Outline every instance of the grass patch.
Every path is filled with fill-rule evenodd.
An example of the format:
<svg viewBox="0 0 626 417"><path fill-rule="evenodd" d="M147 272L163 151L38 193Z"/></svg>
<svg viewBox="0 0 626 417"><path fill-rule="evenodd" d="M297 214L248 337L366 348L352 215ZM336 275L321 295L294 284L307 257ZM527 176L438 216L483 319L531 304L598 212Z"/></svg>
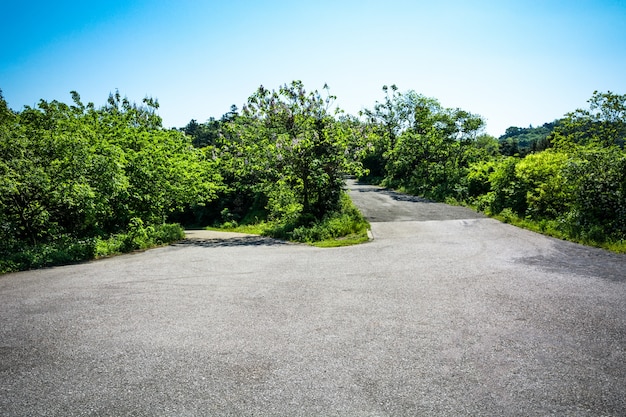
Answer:
<svg viewBox="0 0 626 417"><path fill-rule="evenodd" d="M370 240L366 230L365 234L361 233L353 234L345 237L309 243L313 246L324 248L332 248L337 247L350 246L364 243Z"/></svg>
<svg viewBox="0 0 626 417"><path fill-rule="evenodd" d="M99 238L77 239L67 235L59 236L54 241L33 245L14 244L10 247L5 247L0 250L0 274L78 263L119 254L166 245L184 238L184 230L179 224L168 224L144 227L142 221L131 222L130 230L126 233L116 234L106 238Z"/></svg>
<svg viewBox="0 0 626 417"><path fill-rule="evenodd" d="M206 230L233 232L260 235L290 241L309 244L314 246L328 248L355 245L369 241L368 233L369 224L353 204L348 195L344 193L342 197L340 210L329 214L319 221L302 216L290 221L260 222L255 224L239 225L234 222L227 221L218 227L207 227Z"/></svg>
<svg viewBox="0 0 626 417"><path fill-rule="evenodd" d="M520 217L507 208L500 213L490 216L500 221L522 228L559 239L594 247L605 249L617 253L626 253L626 240L621 240L617 241L609 240L604 241L592 238L593 235L583 235L575 236L567 231L567 226L560 221L556 220L536 220Z"/></svg>

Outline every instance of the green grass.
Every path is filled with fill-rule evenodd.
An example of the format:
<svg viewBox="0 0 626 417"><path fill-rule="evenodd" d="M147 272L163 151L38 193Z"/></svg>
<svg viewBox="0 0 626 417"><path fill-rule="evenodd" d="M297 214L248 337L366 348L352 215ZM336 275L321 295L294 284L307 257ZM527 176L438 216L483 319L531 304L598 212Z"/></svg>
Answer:
<svg viewBox="0 0 626 417"><path fill-rule="evenodd" d="M315 242L309 243L313 246L324 248L329 248L349 246L361 244L369 241L369 237L366 231L364 235L363 233L352 234L345 237L326 240Z"/></svg>
<svg viewBox="0 0 626 417"><path fill-rule="evenodd" d="M617 253L626 253L626 240L615 241L611 240L607 241L601 241L587 237L581 236L574 236L563 229L563 225L558 220L534 220L527 218L521 218L515 214L509 209L504 209L501 213L490 216L505 223L511 224L515 226L556 238L594 247L605 249Z"/></svg>
<svg viewBox="0 0 626 417"><path fill-rule="evenodd" d="M292 221L261 222L249 225L238 225L233 222L227 222L218 227L206 227L207 230L234 232L267 236L279 239L307 244L318 247L328 248L354 245L363 243L369 240L368 234L369 224L345 193L341 202L341 209L337 212L331 213L322 219L313 221L303 220L303 217Z"/></svg>
<svg viewBox="0 0 626 417"><path fill-rule="evenodd" d="M143 250L168 244L184 238L184 230L179 224L168 224L144 227L142 222L136 222L127 233L116 234L106 238L100 238L78 239L65 235L57 237L54 241L35 245L17 245L5 248L0 253L0 274L56 266L72 264L111 256L138 250Z"/></svg>
<svg viewBox="0 0 626 417"><path fill-rule="evenodd" d="M206 230L228 232L232 232L249 234L256 235L263 235L266 229L270 228L267 222L260 222L256 224L237 225L229 224L223 225L219 227L213 227L209 226L204 228Z"/></svg>

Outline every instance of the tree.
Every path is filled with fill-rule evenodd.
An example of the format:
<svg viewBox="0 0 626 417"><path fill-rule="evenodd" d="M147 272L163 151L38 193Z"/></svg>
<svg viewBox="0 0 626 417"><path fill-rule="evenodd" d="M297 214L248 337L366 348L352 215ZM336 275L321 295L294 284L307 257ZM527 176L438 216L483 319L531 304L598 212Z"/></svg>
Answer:
<svg viewBox="0 0 626 417"><path fill-rule="evenodd" d="M554 129L560 123L558 120L551 123L546 123L538 127L534 127L530 126L527 128L511 127L507 128L504 135L499 137L501 153L506 156L513 156L517 155L522 157L530 153L539 152L549 148L548 136L552 133Z"/></svg>
<svg viewBox="0 0 626 417"><path fill-rule="evenodd" d="M555 129L549 140L555 147L570 148L574 145L593 145L603 147L615 146L623 148L626 138L626 95L619 95L611 92L603 93L595 91L588 101L589 109L578 109L567 114L560 125Z"/></svg>
<svg viewBox="0 0 626 417"><path fill-rule="evenodd" d="M364 111L369 123L378 140L371 149L365 156L369 158L367 168L381 163L372 156L377 156L384 159L385 173L384 184L394 187L402 187L412 192L439 199L451 196L459 197L462 192L458 186L470 161L472 153L466 151L474 146L478 134L484 123L481 118L461 109L444 109L436 99L423 96L412 91L399 93L397 87L392 86L390 94L388 87L383 88L386 98L384 103L377 103L372 110Z"/></svg>
<svg viewBox="0 0 626 417"><path fill-rule="evenodd" d="M303 215L318 219L339 207L344 174L354 171L359 165L350 153L349 132L335 119L341 110L331 110L336 97L330 95L328 86L324 86L325 96L316 90L307 93L301 81L294 81L289 85L284 85L277 91L270 91L262 86L249 99L243 111L252 124L256 141L252 146L264 170L264 176L268 182L270 198L282 199L287 195L291 194L297 204L301 205Z"/></svg>
<svg viewBox="0 0 626 417"><path fill-rule="evenodd" d="M626 152L614 146L604 148L595 146L579 146L574 151L565 172L566 180L572 184L571 198L572 202L571 210L568 214L569 222L573 234L585 237L598 241L602 241L612 238L616 240L626 239Z"/></svg>
<svg viewBox="0 0 626 417"><path fill-rule="evenodd" d="M18 114L7 113L2 99L0 109L0 223L2 237L9 236L14 241L36 244L53 240L65 234L78 238L101 236L124 231L135 218L147 225L162 224L170 214L193 204L202 204L215 198L221 180L216 174L213 162L201 151L193 148L189 138L180 132L163 129L156 111L159 103L146 97L142 105L137 105L117 94L110 96L107 105L97 110L93 104L83 105L77 92L72 92L73 106L57 101L47 102L42 99L36 109L28 107Z"/></svg>

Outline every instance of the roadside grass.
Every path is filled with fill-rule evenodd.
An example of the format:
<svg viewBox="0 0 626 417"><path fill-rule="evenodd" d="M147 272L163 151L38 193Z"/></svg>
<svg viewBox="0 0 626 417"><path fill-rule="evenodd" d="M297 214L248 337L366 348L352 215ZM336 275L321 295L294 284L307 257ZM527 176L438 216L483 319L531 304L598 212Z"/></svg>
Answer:
<svg viewBox="0 0 626 417"><path fill-rule="evenodd" d="M534 220L527 218L521 218L509 209L505 209L499 214L484 213L491 217L505 223L509 224L555 238L585 245L605 249L617 253L626 253L626 240L618 240L620 241L598 239L593 237L593 234L584 234L574 235L563 228L562 223L557 220Z"/></svg>
<svg viewBox="0 0 626 417"><path fill-rule="evenodd" d="M0 249L0 274L57 266L73 264L135 251L147 249L166 245L184 238L184 230L179 224L166 224L146 227L137 219L132 222L128 232L113 235L106 238L97 237L80 240L68 235L63 235L50 242L26 246L6 246Z"/></svg>
<svg viewBox="0 0 626 417"><path fill-rule="evenodd" d="M596 231L574 231L562 222L558 220L546 220L548 219L536 220L519 217L509 208L505 208L501 213L495 214L490 212L489 209L481 210L476 204L472 204L462 200L458 200L452 197L448 197L443 202L449 205L466 207L500 221L509 224L541 234L559 239L581 244L587 246L600 248L617 253L626 253L626 240L615 240L607 239L603 233ZM409 193L406 189L400 188L393 191L412 195L416 195Z"/></svg>
<svg viewBox="0 0 626 417"><path fill-rule="evenodd" d="M354 205L346 193L342 198L340 211L331 213L319 221L301 217L285 221L263 221L252 224L238 225L233 222L227 222L217 227L206 227L207 230L234 232L261 235L289 241L308 244L313 246L327 248L349 246L363 243L369 241L368 232L370 225Z"/></svg>
<svg viewBox="0 0 626 417"><path fill-rule="evenodd" d="M309 243L313 246L324 248L331 248L338 247L351 246L361 244L369 241L369 237L366 230L365 234L361 233L357 233L353 234L340 238L326 240L315 242Z"/></svg>
<svg viewBox="0 0 626 417"><path fill-rule="evenodd" d="M220 226L209 226L204 228L204 230L241 233L256 235L263 235L265 231L269 226L267 222L261 222L254 224L236 225L230 222L229 222Z"/></svg>

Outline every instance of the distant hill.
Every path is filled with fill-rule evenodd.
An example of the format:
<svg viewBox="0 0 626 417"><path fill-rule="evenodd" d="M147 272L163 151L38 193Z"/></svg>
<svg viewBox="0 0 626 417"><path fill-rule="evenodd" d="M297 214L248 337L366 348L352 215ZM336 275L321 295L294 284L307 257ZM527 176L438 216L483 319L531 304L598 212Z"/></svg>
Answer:
<svg viewBox="0 0 626 417"><path fill-rule="evenodd" d="M521 156L546 149L549 145L547 138L559 124L560 120L555 120L554 122L546 123L541 126L536 127L530 126L528 128L512 127L507 128L504 135L498 138L500 145L500 150L503 155L511 156L516 154Z"/></svg>

